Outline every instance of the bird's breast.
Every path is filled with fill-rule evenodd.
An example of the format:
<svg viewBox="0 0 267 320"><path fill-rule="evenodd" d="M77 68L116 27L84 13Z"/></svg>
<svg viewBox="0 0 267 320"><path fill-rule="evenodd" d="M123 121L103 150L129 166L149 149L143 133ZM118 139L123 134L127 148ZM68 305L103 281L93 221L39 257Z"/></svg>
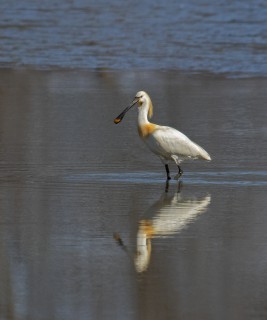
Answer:
<svg viewBox="0 0 267 320"><path fill-rule="evenodd" d="M146 138L154 132L155 132L157 126L155 124L151 123L146 123L148 124L138 125L138 132L140 137L142 138Z"/></svg>

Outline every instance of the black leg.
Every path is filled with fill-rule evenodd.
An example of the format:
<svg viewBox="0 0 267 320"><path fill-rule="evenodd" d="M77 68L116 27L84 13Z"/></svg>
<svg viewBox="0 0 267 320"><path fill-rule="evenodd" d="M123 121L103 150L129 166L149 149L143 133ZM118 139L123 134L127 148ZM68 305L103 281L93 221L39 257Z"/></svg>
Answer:
<svg viewBox="0 0 267 320"><path fill-rule="evenodd" d="M167 180L170 180L171 179L170 174L169 168L168 164L165 164L165 168L167 175Z"/></svg>
<svg viewBox="0 0 267 320"><path fill-rule="evenodd" d="M183 171L179 165L177 165L178 169L178 173L176 177L177 180L180 178L183 173Z"/></svg>
<svg viewBox="0 0 267 320"><path fill-rule="evenodd" d="M169 181L167 178L165 186L165 192L168 193L169 187Z"/></svg>

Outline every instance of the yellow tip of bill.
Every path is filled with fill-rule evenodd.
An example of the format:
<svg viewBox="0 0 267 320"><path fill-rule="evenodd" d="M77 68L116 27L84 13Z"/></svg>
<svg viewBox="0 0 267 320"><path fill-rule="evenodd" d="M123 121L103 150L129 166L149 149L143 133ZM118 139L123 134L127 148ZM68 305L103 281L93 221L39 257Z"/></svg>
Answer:
<svg viewBox="0 0 267 320"><path fill-rule="evenodd" d="M115 124L117 124L122 121L121 120L120 118L115 118L114 121Z"/></svg>

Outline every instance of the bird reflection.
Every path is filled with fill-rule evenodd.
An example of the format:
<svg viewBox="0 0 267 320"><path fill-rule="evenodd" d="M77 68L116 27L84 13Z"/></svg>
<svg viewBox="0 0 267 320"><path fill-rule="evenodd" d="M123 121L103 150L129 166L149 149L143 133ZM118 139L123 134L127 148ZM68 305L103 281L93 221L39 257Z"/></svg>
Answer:
<svg viewBox="0 0 267 320"><path fill-rule="evenodd" d="M137 235L137 250L134 261L137 272L142 272L146 271L149 265L151 255L152 247L151 239L157 237L170 237L176 234L185 228L197 218L198 216L206 211L210 203L211 199L210 195L198 199L190 198L183 198L180 191L174 194L175 195L170 196L165 192L161 197L148 211L153 212L153 217L150 219L144 219L140 220Z"/></svg>

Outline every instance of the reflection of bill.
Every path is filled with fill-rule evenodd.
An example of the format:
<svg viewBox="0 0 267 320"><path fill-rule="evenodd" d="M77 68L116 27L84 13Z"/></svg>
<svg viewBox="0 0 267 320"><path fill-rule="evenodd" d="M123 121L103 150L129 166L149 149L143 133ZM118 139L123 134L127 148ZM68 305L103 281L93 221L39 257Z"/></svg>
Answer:
<svg viewBox="0 0 267 320"><path fill-rule="evenodd" d="M135 265L137 272L144 272L148 267L151 255L151 239L155 237L169 237L179 232L185 228L197 218L197 216L205 212L210 204L211 198L209 194L203 198L197 199L182 199L180 192L169 198L165 192L162 198L153 205L151 209L154 211L155 216L149 220L140 220L137 236L137 251L135 259Z"/></svg>

